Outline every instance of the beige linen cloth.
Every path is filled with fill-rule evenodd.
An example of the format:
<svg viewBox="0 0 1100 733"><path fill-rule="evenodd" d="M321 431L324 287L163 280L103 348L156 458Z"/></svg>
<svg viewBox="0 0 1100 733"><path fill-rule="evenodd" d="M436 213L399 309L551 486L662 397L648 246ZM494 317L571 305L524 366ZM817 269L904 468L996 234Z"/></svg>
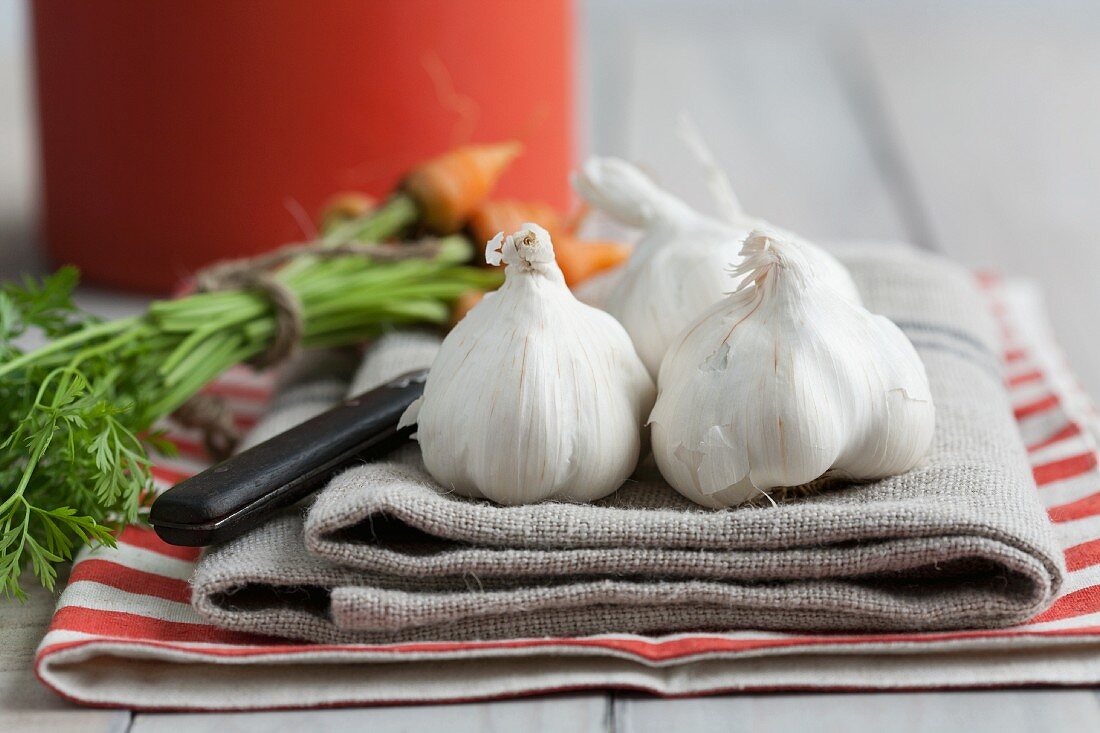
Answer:
<svg viewBox="0 0 1100 733"><path fill-rule="evenodd" d="M928 458L904 476L863 484L828 487L802 499L722 511L703 509L680 498L647 463L617 492L591 506L553 502L521 507L504 507L451 495L424 473L415 446L384 462L353 467L335 478L310 507L296 509L205 555L195 572L193 602L200 614L222 627L329 643L488 639L743 629L889 631L1000 627L1023 622L1051 604L1065 574L1062 556L1042 506L1002 383L997 329L968 272L936 256L899 248L853 250L843 256L870 310L891 317L914 342L927 368L937 409L936 436ZM381 340L366 357L351 391L376 385L408 369L430 364L438 343L427 335L397 334ZM296 420L335 401L330 369L328 391L300 383L287 393L263 428L267 433L288 426L287 403L294 406Z"/></svg>

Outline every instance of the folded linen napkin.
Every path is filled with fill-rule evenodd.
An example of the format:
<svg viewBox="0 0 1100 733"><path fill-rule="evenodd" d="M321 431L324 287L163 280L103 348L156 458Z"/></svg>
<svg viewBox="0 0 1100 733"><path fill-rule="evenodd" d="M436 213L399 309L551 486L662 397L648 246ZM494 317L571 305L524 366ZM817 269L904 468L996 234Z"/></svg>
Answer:
<svg viewBox="0 0 1100 733"><path fill-rule="evenodd" d="M843 256L869 308L893 319L912 339L927 367L937 408L936 438L928 459L905 476L831 489L778 505L715 511L694 506L672 491L648 465L614 494L593 505L552 503L506 508L449 494L424 472L414 449L385 462L361 466L339 475L320 495L305 519L293 512L207 555L193 578L195 607L217 625L326 642L502 638L745 628L801 630L922 630L1003 626L1024 621L1049 606L1061 584L1064 564L1035 487L1001 380L996 328L968 273L941 258L901 248L850 251ZM430 361L430 348L422 343L418 360L398 360L404 370ZM371 375L375 384L399 371ZM383 341L372 356L389 353Z"/></svg>

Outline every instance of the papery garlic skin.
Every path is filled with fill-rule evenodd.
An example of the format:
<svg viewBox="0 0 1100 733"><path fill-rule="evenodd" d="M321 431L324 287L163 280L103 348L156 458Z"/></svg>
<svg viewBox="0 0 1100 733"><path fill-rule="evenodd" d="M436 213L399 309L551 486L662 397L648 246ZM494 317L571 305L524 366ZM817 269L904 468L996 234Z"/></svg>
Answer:
<svg viewBox="0 0 1100 733"><path fill-rule="evenodd" d="M581 302L601 310L606 310L606 304L610 295L616 288L624 273L626 266L623 264L595 275L586 279L572 288L575 297Z"/></svg>
<svg viewBox="0 0 1100 733"><path fill-rule="evenodd" d="M573 180L574 187L587 202L624 223L644 230L644 235L635 248L619 281L607 298L603 307L623 324L651 375L656 378L665 352L682 329L735 287L728 270L739 262L742 242L752 229L762 226L762 221L742 214L736 221L724 222L702 215L677 198L663 190L636 167L616 158L590 158ZM835 258L805 240L798 240L798 245L808 250L810 257L821 261L825 278L856 303L860 298L846 270Z"/></svg>
<svg viewBox="0 0 1100 733"><path fill-rule="evenodd" d="M700 214L675 197L661 189L632 164L613 158L590 158L574 179L575 188L590 204L628 225L643 229L645 233L637 245L616 288L609 295L605 307L624 326L651 375L656 376L667 347L686 324L723 296L732 286L726 269L738 260L740 241L750 230L739 230Z"/></svg>
<svg viewBox="0 0 1100 733"><path fill-rule="evenodd" d="M641 451L644 422L655 400L655 387L621 325L608 314L576 301L555 262L550 236L538 225L528 224L513 236L498 235L487 247L487 262L506 263L506 281L497 292L488 294L445 338L429 373L424 394L402 418L403 425L415 421L426 468L441 485L462 495L513 505L547 500L592 501L613 492L635 470Z"/></svg>
<svg viewBox="0 0 1100 733"><path fill-rule="evenodd" d="M741 504L775 487L799 486L827 474L856 479L874 479L902 473L914 467L929 450L934 426L934 407L925 369L914 347L895 324L856 305L823 279L817 266L804 250L772 234L754 231L746 240L737 274L744 277L738 289L686 329L667 353L660 372L658 399L650 419L654 455L663 477L686 498L705 506L719 508Z"/></svg>

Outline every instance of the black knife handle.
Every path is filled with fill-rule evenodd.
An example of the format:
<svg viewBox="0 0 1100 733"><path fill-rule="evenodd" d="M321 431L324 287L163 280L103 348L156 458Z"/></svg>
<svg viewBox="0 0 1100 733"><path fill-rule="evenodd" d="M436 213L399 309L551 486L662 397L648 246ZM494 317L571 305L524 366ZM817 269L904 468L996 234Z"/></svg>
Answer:
<svg viewBox="0 0 1100 733"><path fill-rule="evenodd" d="M184 480L161 495L152 506L149 519L160 538L173 545L200 546L223 542L239 535L322 486L339 469L356 458L371 459L380 457L406 442L413 429L397 430L398 420L409 405L422 394L427 369L407 373L382 386L352 398L295 427Z"/></svg>

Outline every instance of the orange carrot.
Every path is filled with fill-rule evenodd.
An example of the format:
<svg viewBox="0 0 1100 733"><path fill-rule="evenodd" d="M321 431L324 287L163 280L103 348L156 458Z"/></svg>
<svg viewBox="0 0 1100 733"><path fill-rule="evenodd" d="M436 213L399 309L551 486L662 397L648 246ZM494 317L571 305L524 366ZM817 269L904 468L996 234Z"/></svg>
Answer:
<svg viewBox="0 0 1100 733"><path fill-rule="evenodd" d="M458 297L453 305L450 323L452 327L464 318L470 310L482 300L485 294L482 290L468 290Z"/></svg>
<svg viewBox="0 0 1100 733"><path fill-rule="evenodd" d="M522 151L522 145L517 142L463 146L415 167L405 180L403 188L419 205L420 219L434 234L449 234L458 231L473 212L483 201L510 163Z"/></svg>
<svg viewBox="0 0 1100 733"><path fill-rule="evenodd" d="M594 275L623 263L629 258L631 250L629 246L612 241L583 240L567 235L553 236L553 243L556 259L568 285L573 287Z"/></svg>
<svg viewBox="0 0 1100 733"><path fill-rule="evenodd" d="M366 194L355 191L345 191L335 195L326 202L320 218L320 225L321 231L327 231L333 226L341 222L352 220L363 216L374 209L378 203L376 199Z"/></svg>
<svg viewBox="0 0 1100 733"><path fill-rule="evenodd" d="M474 211L467 222L467 227L474 241L479 243L487 241L500 232L507 233L517 231L527 222L537 223L551 233L557 261L568 283L571 287L600 272L620 264L629 257L630 248L617 242L581 240L573 234L587 210L582 209L577 213L565 218L552 207L544 203L507 200L485 202Z"/></svg>
<svg viewBox="0 0 1100 733"><path fill-rule="evenodd" d="M535 222L555 235L561 227L561 218L557 211L550 205L538 202L528 202L512 200L484 201L471 215L467 223L467 227L474 242L480 244L492 239L499 232L511 233L518 230L524 223Z"/></svg>

